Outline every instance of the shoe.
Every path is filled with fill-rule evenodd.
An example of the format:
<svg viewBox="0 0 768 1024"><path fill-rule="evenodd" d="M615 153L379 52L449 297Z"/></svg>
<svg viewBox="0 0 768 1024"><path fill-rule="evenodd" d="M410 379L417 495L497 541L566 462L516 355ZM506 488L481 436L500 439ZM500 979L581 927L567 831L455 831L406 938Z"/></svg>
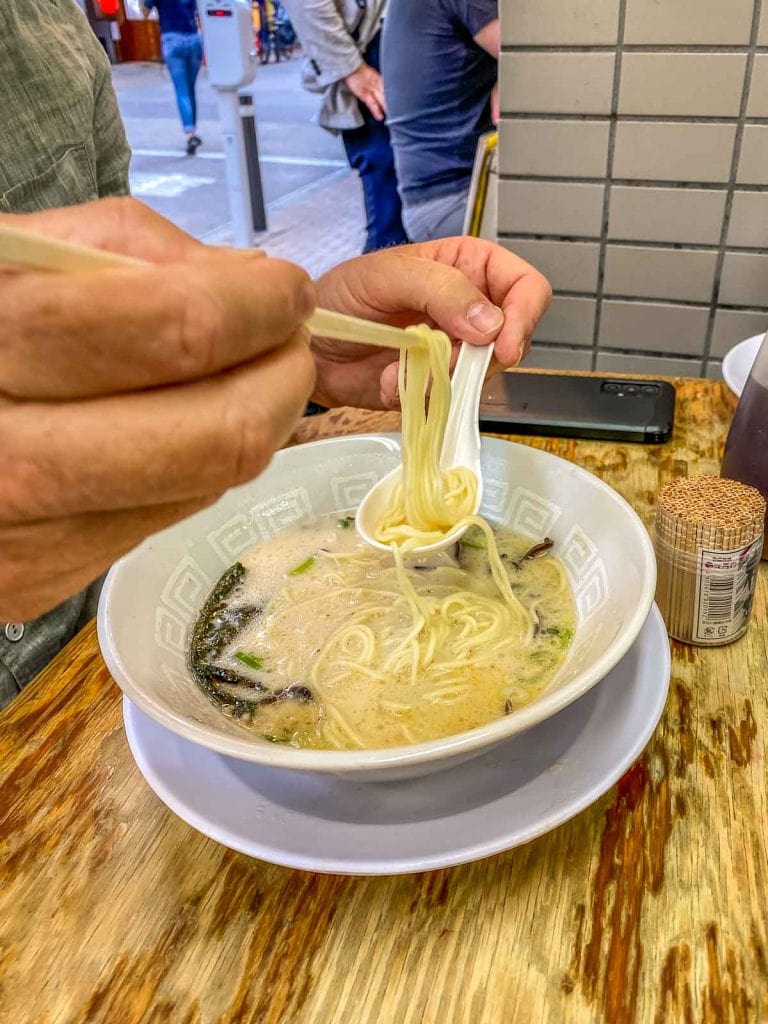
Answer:
<svg viewBox="0 0 768 1024"><path fill-rule="evenodd" d="M202 143L202 139L196 135L192 135L187 139L186 153L190 156L194 156L198 148Z"/></svg>

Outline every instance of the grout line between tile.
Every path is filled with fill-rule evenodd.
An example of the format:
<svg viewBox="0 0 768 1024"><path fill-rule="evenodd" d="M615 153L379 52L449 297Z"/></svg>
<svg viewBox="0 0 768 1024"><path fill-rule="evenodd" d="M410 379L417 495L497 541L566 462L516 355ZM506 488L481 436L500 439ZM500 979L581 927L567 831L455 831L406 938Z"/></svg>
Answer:
<svg viewBox="0 0 768 1024"><path fill-rule="evenodd" d="M591 369L596 367L602 317L602 304L610 211L613 166L616 138L624 37L626 17L627 0L619 0L618 27L611 102L611 114L608 143L607 165L604 190L597 282L595 294L596 303L593 330Z"/></svg>
<svg viewBox="0 0 768 1024"><path fill-rule="evenodd" d="M694 308L700 310L710 310L711 304L704 300L698 302L691 300L682 300L656 296L633 296L614 293L603 294L604 301L618 301L630 304L647 305L670 305L685 308ZM754 313L768 316L768 307L747 306L730 304L726 305L717 305L717 310L722 311L740 313ZM561 289L554 289L553 298L569 298L595 300L595 293Z"/></svg>
<svg viewBox="0 0 768 1024"><path fill-rule="evenodd" d="M546 346L553 349L569 351L572 350L581 353L591 350L589 345L578 345L572 342L556 342L534 339L533 346Z"/></svg>
<svg viewBox="0 0 768 1024"><path fill-rule="evenodd" d="M645 249L660 249L684 252L719 252L720 243L674 242L617 238L608 238L608 244L612 246ZM573 242L595 244L600 242L600 236L578 235L561 235L530 233L515 231L499 231L497 236L500 242L524 241ZM726 247L726 252L742 255L765 256L763 250L758 247L736 246L732 245Z"/></svg>
<svg viewBox="0 0 768 1024"><path fill-rule="evenodd" d="M604 289L602 297L604 302L623 302L641 305L653 304L668 305L684 308L691 308L699 310L709 310L709 303L705 300L697 301L676 299L658 296L639 296L608 292ZM595 294L591 292L585 292L561 289L556 289L553 294L553 298L595 299Z"/></svg>
<svg viewBox="0 0 768 1024"><path fill-rule="evenodd" d="M638 123L722 124L729 125L739 124L742 119L736 114L729 116L707 116L692 114L630 114L622 113L617 116L621 122ZM501 110L501 120L522 120L585 121L610 121L613 116L609 113L602 112L584 113L567 113L551 111L519 111ZM747 116L743 120L745 124L768 125L768 117Z"/></svg>
<svg viewBox="0 0 768 1024"><path fill-rule="evenodd" d="M640 188L669 189L680 191L700 190L717 192L727 191L731 183L730 179L720 182L674 181L668 180L613 178L611 183L615 186ZM517 181L558 184L602 184L605 179L601 177L583 177L572 175L557 176L536 174L511 174L499 172L499 181ZM768 193L768 183L764 184L737 184L738 191L761 193Z"/></svg>
<svg viewBox="0 0 768 1024"><path fill-rule="evenodd" d="M742 44L683 44L673 43L643 44L620 44L624 53L673 54L720 55L744 55L751 52L751 44L746 42ZM616 50L616 43L572 44L544 44L502 43L501 54L550 53L572 53L576 54L603 53L610 53ZM768 46L763 45L754 47L756 53L768 53Z"/></svg>
<svg viewBox="0 0 768 1024"><path fill-rule="evenodd" d="M598 354L623 355L646 358L650 360L659 359L671 359L689 362L692 368L700 364L700 357L682 353L677 353L668 351L640 349L629 347L619 349L615 348L601 347ZM532 351L543 351L572 352L578 354L588 351L588 346L580 346L572 344L560 343L535 339L532 346ZM723 356L714 356L708 361L718 363L722 361Z"/></svg>
<svg viewBox="0 0 768 1024"><path fill-rule="evenodd" d="M709 317L701 359L701 373L704 374L711 351L716 314L718 309L724 264L729 230L742 144L759 31L762 4L763 0L755 0L753 12L750 40L750 48L747 58L737 126L735 135L730 174L715 270Z"/></svg>

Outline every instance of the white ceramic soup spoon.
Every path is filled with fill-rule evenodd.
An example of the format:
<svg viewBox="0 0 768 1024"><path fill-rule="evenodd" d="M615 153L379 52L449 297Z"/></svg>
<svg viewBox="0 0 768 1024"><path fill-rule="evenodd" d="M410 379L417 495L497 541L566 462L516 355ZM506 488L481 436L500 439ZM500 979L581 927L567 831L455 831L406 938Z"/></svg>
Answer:
<svg viewBox="0 0 768 1024"><path fill-rule="evenodd" d="M472 513L477 513L483 497L483 484L481 468L481 449L479 425L479 407L482 388L493 353L494 345L478 346L463 342L452 379L451 400L440 462L440 469L463 467L475 474L477 481L477 494ZM383 515L391 500L392 492L403 476L401 465L379 481L368 493L358 508L355 521L359 535L369 544L383 551L390 551L390 546L375 539L375 533ZM448 531L439 541L414 549L408 554L424 554L441 550L455 543L463 533L465 528L459 527Z"/></svg>

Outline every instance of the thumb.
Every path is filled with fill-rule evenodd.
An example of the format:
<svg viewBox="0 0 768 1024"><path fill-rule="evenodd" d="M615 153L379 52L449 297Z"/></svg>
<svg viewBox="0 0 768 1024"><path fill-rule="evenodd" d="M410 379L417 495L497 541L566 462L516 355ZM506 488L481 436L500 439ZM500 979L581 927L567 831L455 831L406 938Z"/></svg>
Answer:
<svg viewBox="0 0 768 1024"><path fill-rule="evenodd" d="M452 337L483 345L494 341L505 323L504 312L497 306L460 271L454 267L432 260L411 257L399 273L390 278L390 298L394 299L395 295L404 308L411 308L424 313L432 319L437 326Z"/></svg>

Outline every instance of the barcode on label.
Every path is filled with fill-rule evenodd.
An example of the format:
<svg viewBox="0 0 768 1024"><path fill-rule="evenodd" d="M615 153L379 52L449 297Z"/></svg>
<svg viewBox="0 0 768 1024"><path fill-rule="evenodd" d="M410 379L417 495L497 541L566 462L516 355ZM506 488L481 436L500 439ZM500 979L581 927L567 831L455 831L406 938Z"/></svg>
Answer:
<svg viewBox="0 0 768 1024"><path fill-rule="evenodd" d="M705 600L704 617L709 623L718 623L730 620L733 614L734 592L736 581L736 574L723 578L711 578L708 582L707 592Z"/></svg>
<svg viewBox="0 0 768 1024"><path fill-rule="evenodd" d="M748 622L755 577L761 554L763 541L760 537L747 547L725 551L699 550L699 561L698 584L696 588L694 618L694 641L703 644L719 644L728 642L743 633Z"/></svg>

